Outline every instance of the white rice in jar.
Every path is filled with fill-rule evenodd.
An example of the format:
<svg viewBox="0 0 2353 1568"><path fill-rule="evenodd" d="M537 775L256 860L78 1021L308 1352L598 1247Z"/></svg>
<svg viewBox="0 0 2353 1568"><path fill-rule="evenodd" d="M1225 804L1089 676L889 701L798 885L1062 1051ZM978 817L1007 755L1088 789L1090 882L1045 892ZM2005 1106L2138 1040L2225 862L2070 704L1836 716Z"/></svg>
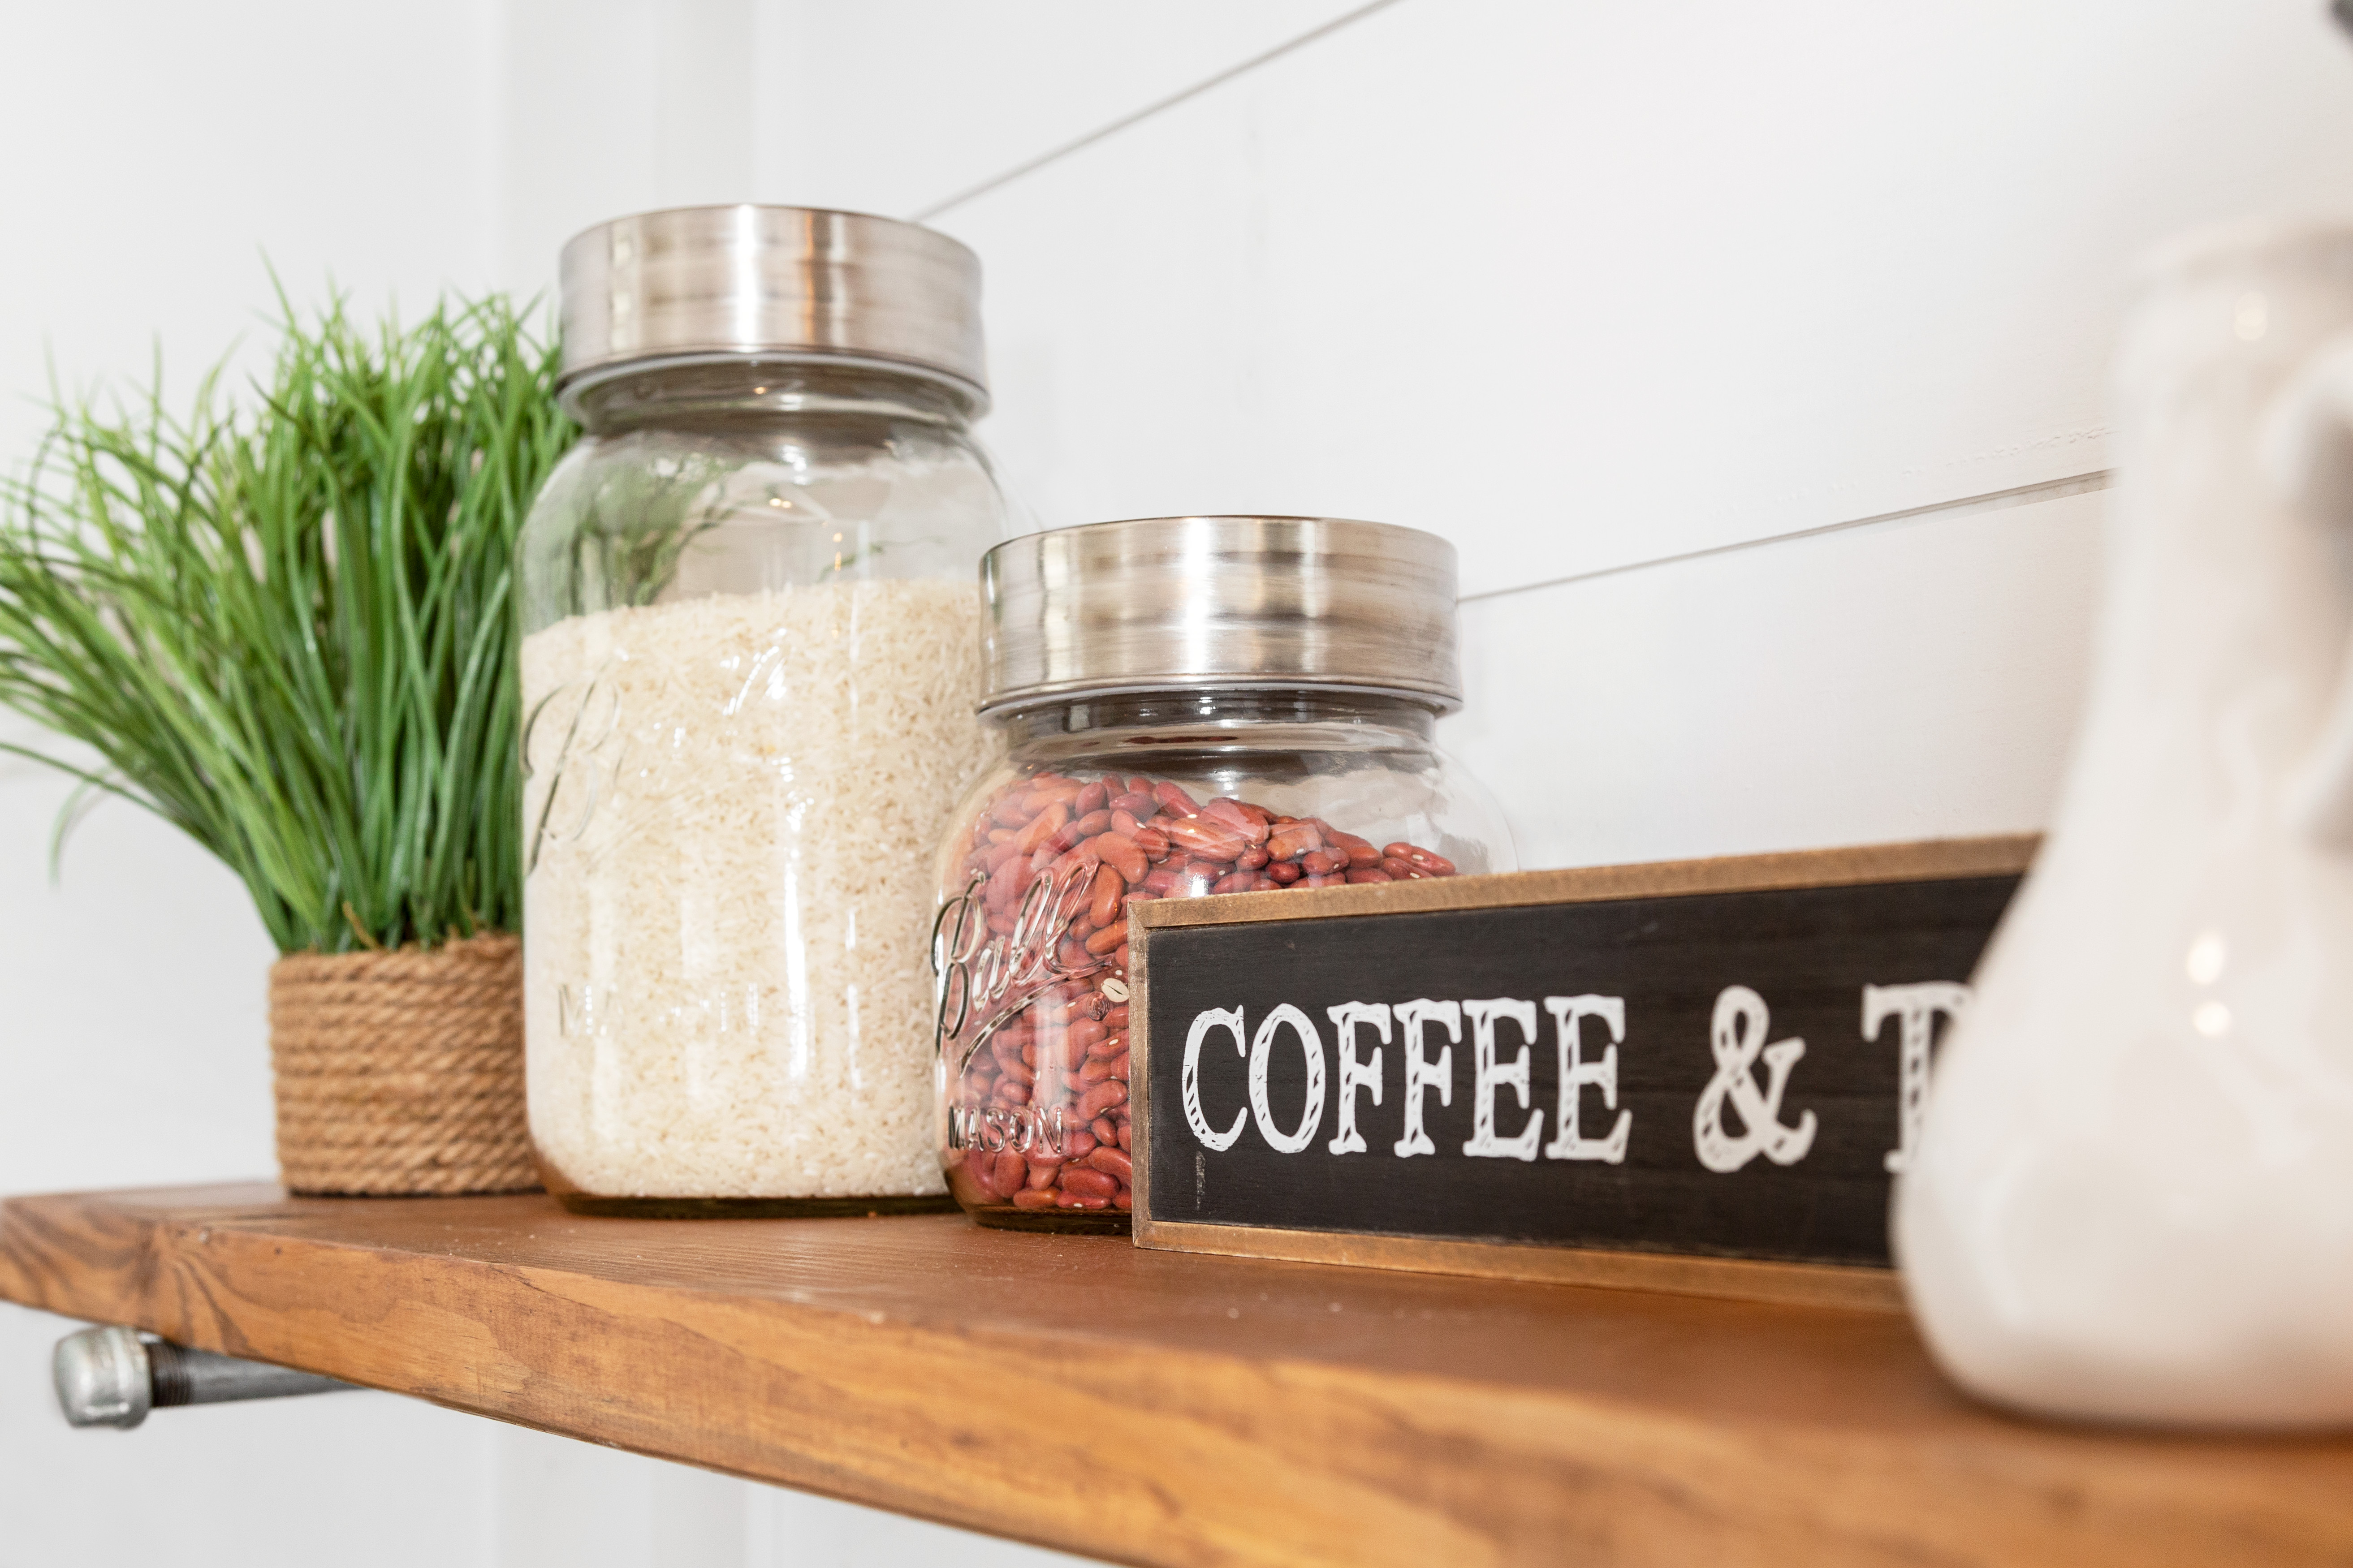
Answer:
<svg viewBox="0 0 2353 1568"><path fill-rule="evenodd" d="M944 1190L934 1145L932 1007L927 935L934 910L932 856L959 791L991 746L973 711L979 662L976 595L966 583L866 580L607 610L559 622L524 639L527 1078L531 1129L541 1157L562 1184L601 1196L818 1198L935 1194Z"/></svg>

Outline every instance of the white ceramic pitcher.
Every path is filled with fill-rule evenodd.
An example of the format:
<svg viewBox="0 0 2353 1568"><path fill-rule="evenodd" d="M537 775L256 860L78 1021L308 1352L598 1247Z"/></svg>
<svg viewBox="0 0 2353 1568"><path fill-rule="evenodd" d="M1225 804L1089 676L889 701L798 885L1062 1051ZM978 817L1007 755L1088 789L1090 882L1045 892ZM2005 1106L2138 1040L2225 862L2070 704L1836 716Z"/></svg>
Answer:
<svg viewBox="0 0 2353 1568"><path fill-rule="evenodd" d="M2110 496L2108 578L2091 703L2051 837L1978 972L1976 993L1938 1063L1920 1145L1895 1194L1895 1247L1916 1316L1945 1369L1968 1389L2000 1404L2061 1415L2203 1426L2353 1426L2353 228L2318 227L2202 235L2163 252L2143 270L2116 369L2120 485Z"/></svg>

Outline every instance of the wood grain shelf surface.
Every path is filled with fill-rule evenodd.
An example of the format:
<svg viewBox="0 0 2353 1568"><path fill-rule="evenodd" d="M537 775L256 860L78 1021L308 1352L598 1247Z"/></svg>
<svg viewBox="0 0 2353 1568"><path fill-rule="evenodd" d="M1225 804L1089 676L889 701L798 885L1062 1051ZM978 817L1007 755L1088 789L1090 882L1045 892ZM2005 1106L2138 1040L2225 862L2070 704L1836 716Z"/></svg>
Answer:
<svg viewBox="0 0 2353 1568"><path fill-rule="evenodd" d="M190 1344L316 1371L505 1420L1116 1561L1154 1564L2133 1564L2353 1563L2353 1440L2160 1438L2023 1423L1972 1405L1938 1378L1902 1315L1148 1251L1112 1239L983 1232L955 1217L675 1222L571 1216L545 1197L294 1201L259 1186L15 1198L0 1207L0 1298L86 1320L134 1324Z"/></svg>

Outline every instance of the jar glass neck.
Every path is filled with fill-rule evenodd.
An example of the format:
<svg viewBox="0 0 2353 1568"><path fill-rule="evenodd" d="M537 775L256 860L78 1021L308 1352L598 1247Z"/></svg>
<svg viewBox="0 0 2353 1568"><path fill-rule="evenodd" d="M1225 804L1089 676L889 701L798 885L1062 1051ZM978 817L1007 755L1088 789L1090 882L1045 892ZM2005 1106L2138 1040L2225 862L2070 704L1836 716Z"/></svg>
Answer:
<svg viewBox="0 0 2353 1568"><path fill-rule="evenodd" d="M1002 710L990 715L1017 757L1070 756L1118 748L1208 751L1260 749L1274 743L1307 749L1428 749L1433 739L1435 713L1424 701L1390 694L1293 688L1181 689L1082 697Z"/></svg>
<svg viewBox="0 0 2353 1568"><path fill-rule="evenodd" d="M650 425L719 425L771 419L777 416L838 413L883 416L963 427L977 416L978 405L970 390L913 368L831 358L729 358L655 362L601 379L577 395L577 417L591 433L603 437Z"/></svg>

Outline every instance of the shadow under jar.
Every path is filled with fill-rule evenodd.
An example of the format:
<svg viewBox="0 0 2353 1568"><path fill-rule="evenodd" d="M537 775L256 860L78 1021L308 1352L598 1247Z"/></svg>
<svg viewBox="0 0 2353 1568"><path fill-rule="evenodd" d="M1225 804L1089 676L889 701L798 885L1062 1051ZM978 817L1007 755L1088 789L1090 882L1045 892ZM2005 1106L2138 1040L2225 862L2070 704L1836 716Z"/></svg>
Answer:
<svg viewBox="0 0 2353 1568"><path fill-rule="evenodd" d="M936 843L956 790L994 750L974 710L980 636L971 563L1004 533L1005 501L968 425L984 411L976 259L944 236L883 219L786 208L733 207L653 213L590 229L565 251L565 402L587 429L535 502L519 549L525 778L525 1027L529 1123L545 1184L575 1211L670 1215L862 1212L949 1206L931 1144L931 985L920 954L934 900L924 857L887 847Z"/></svg>
<svg viewBox="0 0 2353 1568"><path fill-rule="evenodd" d="M1016 1229L1127 1230L1133 1188L1128 910L1145 900L1512 870L1509 834L1482 789L1433 745L1434 720L1459 706L1453 549L1435 536L1392 525L1320 519L1198 516L1095 524L1008 542L984 560L986 716L1004 736L1008 753L963 798L941 856L932 957L937 989L940 1159L956 1199L977 1223Z"/></svg>

